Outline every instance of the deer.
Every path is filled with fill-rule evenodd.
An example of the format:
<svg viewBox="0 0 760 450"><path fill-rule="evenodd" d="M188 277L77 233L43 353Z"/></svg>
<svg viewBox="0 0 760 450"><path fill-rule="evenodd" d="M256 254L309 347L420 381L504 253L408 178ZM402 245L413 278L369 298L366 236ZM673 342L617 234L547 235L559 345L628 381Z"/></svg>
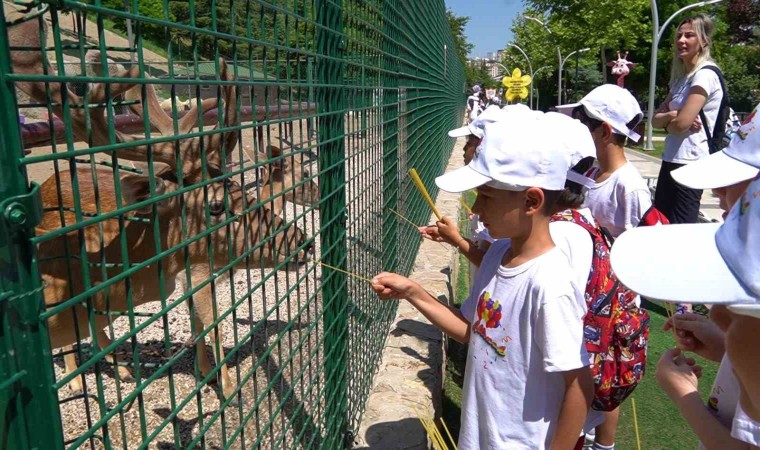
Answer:
<svg viewBox="0 0 760 450"><path fill-rule="evenodd" d="M50 103L54 112L62 117L65 104L79 106L68 110L72 133L95 148L113 143L124 145L118 151L119 159L149 162L149 145L140 138L114 130L112 143L105 114L107 95L123 95L130 100L141 96L141 105L132 105L133 110L147 109L150 123L164 136L178 136L175 140L150 144L154 170L152 180L147 174L131 174L115 177L110 169L96 169L94 178L90 169L81 169L51 177L41 185L44 214L35 231L41 238L37 251L45 305L49 309L67 302L69 307L51 315L47 321L51 348L69 347L95 330L94 340L105 350L113 344L103 330L109 322L109 314L96 315L90 327L86 303L96 310L110 312L126 311L145 303L158 300L174 290L177 277L185 271L184 247L189 255L191 280L194 285L205 279L218 268L229 264L228 245L238 263L233 268L245 268L245 254L269 267L285 262L300 263L311 258L311 241L294 225L286 225L272 204L254 208L248 207L260 201L231 179L224 177L221 149L231 150L237 143L236 131L218 132L190 138L179 138L181 134L193 128L204 112L219 105L217 98L205 100L177 121L176 134L174 119L162 111L150 84L141 85L131 80L139 74L134 67L116 75L123 82L110 84L110 92L103 83L91 83L88 108L83 99L56 82L20 81L16 85L37 102ZM221 324L216 324L211 303L211 286L207 285L193 295L195 306L192 327L195 336L204 328L213 328L209 336L218 366L223 396L231 397L236 387L229 378L220 341ZM11 48L44 49L39 22L27 21L8 28ZM13 50L10 56L14 74L39 75L47 72L39 51ZM78 232L58 233L47 239L45 235L78 222L73 210L78 206L81 211L105 214L120 210L124 213L84 227ZM235 127L237 121L235 86L224 85L223 90L223 120L211 129ZM196 339L196 354L201 374L205 376L211 372L203 339ZM159 259L164 274L163 283L157 283L157 250L177 249ZM77 365L72 352L65 356L66 373L70 374ZM220 58L221 80L231 80L232 76L224 61ZM68 387L81 391L80 377L72 377ZM183 237L205 234L206 238L186 242ZM160 195L161 200L151 205L146 201ZM117 375L126 377L130 371L120 368ZM205 182L204 188L187 188L199 182ZM110 264L101 269L91 269L104 261ZM84 295L85 290L94 286L98 291ZM121 275L127 266L131 267L129 276ZM203 170L200 158L206 158L207 168ZM181 214L183 203L188 214L184 219ZM118 363L118 359L111 355L105 359ZM78 199L73 195L76 179ZM155 218L155 223L137 220Z"/></svg>

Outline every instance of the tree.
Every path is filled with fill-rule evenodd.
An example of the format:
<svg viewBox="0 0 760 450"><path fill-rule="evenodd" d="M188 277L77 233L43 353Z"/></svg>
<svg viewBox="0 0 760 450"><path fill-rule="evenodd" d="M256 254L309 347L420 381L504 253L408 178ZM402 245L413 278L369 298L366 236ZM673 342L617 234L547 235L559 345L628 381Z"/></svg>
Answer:
<svg viewBox="0 0 760 450"><path fill-rule="evenodd" d="M453 37L457 52L462 64L467 64L469 54L472 50L474 46L468 41L464 31L466 26L470 19L469 17L463 16L460 17L456 16L452 10L447 9L446 14Z"/></svg>

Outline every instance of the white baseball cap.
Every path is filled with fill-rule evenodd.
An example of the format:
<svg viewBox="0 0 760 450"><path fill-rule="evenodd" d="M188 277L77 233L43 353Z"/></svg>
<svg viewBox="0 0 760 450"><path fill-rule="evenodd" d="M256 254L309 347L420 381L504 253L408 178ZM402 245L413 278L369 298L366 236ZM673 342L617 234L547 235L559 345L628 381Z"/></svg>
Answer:
<svg viewBox="0 0 760 450"><path fill-rule="evenodd" d="M575 153L587 156L595 154L595 148L589 130L578 121L558 113L545 113L518 108L505 111L499 117L485 125L483 138L471 162L466 166L438 177L436 183L440 189L450 192L463 192L486 184L494 188L519 191L534 187L560 191L564 189L567 176Z"/></svg>
<svg viewBox="0 0 760 450"><path fill-rule="evenodd" d="M587 115L592 118L608 123L617 134L625 135L635 141L639 140L641 136L626 125L637 117L642 118L643 114L637 101L629 91L614 84L604 84L592 90L577 103L557 106L558 111L568 115L572 115L573 110L579 106L583 106Z"/></svg>
<svg viewBox="0 0 760 450"><path fill-rule="evenodd" d="M465 126L448 131L449 136L454 138L463 137L471 135L475 135L479 138L483 138L483 130L486 123L496 120L496 119L501 111L500 107L496 105L492 105L487 108L474 120L469 124Z"/></svg>
<svg viewBox="0 0 760 450"><path fill-rule="evenodd" d="M758 114L759 104L735 134L726 148L671 172L673 179L685 186L696 189L709 189L730 186L755 177L760 169L760 118Z"/></svg>
<svg viewBox="0 0 760 450"><path fill-rule="evenodd" d="M734 312L760 318L760 222L760 176L749 185L742 198L734 206L723 224L679 224L657 227L647 227L635 228L624 233L617 239L611 251L612 268L622 283L635 292L654 299L672 302L686 301L692 303L727 304Z"/></svg>

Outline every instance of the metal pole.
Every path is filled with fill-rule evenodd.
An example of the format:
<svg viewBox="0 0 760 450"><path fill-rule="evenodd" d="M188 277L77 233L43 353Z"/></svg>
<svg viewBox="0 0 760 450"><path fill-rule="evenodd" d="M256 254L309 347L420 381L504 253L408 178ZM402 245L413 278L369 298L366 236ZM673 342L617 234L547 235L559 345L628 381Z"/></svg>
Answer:
<svg viewBox="0 0 760 450"><path fill-rule="evenodd" d="M557 47L557 51L559 63L558 80L558 97L557 106L562 104L561 94L562 86L562 78L563 62L560 49L558 45Z"/></svg>
<svg viewBox="0 0 760 450"><path fill-rule="evenodd" d="M525 58L529 66L530 76L531 74L531 79L532 81L534 75L533 72L532 65L530 60L526 53L526 52L517 45L513 43L510 43L509 46L511 46L517 49ZM529 103L532 110L533 107L533 85L531 80L530 96Z"/></svg>
<svg viewBox="0 0 760 450"><path fill-rule="evenodd" d="M656 0L651 0L651 12L653 25L652 30L652 43L650 65L650 74L647 112L646 137L644 150L649 151L654 150L653 143L653 136L652 121L654 114L654 102L657 62L657 50L664 31L673 19L681 13L691 9L719 2L723 0L713 0L698 2L684 7L678 10L666 20L662 27L659 26L659 20L658 9Z"/></svg>

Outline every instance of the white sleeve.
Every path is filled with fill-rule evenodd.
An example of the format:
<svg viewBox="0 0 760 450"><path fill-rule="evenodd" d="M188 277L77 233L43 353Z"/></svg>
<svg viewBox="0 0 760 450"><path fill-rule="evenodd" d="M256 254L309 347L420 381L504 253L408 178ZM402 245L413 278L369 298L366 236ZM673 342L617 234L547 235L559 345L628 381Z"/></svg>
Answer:
<svg viewBox="0 0 760 450"><path fill-rule="evenodd" d="M756 422L746 414L738 403L736 408L736 412L733 420L733 424L731 432L731 436L736 439L754 446L760 446L760 423Z"/></svg>
<svg viewBox="0 0 760 450"><path fill-rule="evenodd" d="M704 68L697 71L694 75L691 82L690 89L698 86L705 90L709 99L716 91L720 90L720 81L717 74L713 70Z"/></svg>
<svg viewBox="0 0 760 450"><path fill-rule="evenodd" d="M534 331L534 336L543 354L543 362L544 370L548 372L562 372L581 368L590 364L589 357L586 350L583 332L583 312L574 294L569 293L564 295L546 298L541 302Z"/></svg>
<svg viewBox="0 0 760 450"><path fill-rule="evenodd" d="M629 192L625 195L623 208L625 213L625 230L628 230L637 226L646 211L652 206L651 195L648 189L646 190L636 189L635 191Z"/></svg>

